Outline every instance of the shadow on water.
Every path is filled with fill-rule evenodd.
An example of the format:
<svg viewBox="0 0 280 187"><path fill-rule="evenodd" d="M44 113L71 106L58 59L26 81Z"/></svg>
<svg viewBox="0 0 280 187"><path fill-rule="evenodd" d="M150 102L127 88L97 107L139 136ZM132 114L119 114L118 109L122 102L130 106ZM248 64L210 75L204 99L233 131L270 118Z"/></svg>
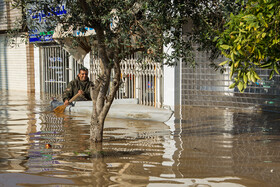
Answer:
<svg viewBox="0 0 280 187"><path fill-rule="evenodd" d="M279 117L272 113L259 113L237 110L228 110L192 107L178 107L175 111L175 117L167 123L114 119L106 119L104 131L104 140L102 144L91 144L89 140L89 129L90 117L79 115L57 115L49 110L49 101L45 95L14 95L8 93L0 99L3 105L0 115L0 186L136 186L200 186L277 186L280 181L279 171L280 167Z"/></svg>
<svg viewBox="0 0 280 187"><path fill-rule="evenodd" d="M183 177L206 177L210 175L219 176L236 176L241 178L252 179L259 182L263 182L262 186L276 186L279 182L280 156L280 152L279 148L280 144L280 128L279 123L280 118L278 113L274 113L248 110L238 110L222 109L207 107L196 107L184 106L176 110L176 118L175 123L177 127L174 134L178 149L178 158L180 165L177 171ZM248 186L261 185L250 183L242 183Z"/></svg>
<svg viewBox="0 0 280 187"><path fill-rule="evenodd" d="M178 116L180 114L175 114L176 116L175 123L179 123L188 124L181 129L183 132L188 134L194 132L202 134L212 134L229 133L235 135L246 133L251 133L262 132L270 134L279 134L280 130L279 121L280 123L279 113L253 110L223 109L214 108L206 107L191 107L185 106L182 110L180 116Z"/></svg>

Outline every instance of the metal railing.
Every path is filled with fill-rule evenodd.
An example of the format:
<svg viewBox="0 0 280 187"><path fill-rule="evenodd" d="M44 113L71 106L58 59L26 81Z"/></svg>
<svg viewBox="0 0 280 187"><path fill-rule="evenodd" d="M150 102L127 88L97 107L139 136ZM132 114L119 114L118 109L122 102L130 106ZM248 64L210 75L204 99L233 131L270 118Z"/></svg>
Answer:
<svg viewBox="0 0 280 187"><path fill-rule="evenodd" d="M62 94L70 80L76 79L75 78L78 73L79 69L82 65L83 64L78 64L76 60L71 57L68 52L64 50L61 46L42 46L41 50L42 60L42 66L41 66L43 71L42 78L42 90L46 93L54 94L57 95Z"/></svg>
<svg viewBox="0 0 280 187"><path fill-rule="evenodd" d="M136 59L129 59L121 62L121 77L122 83L116 95L116 99L134 98L138 99L140 104L161 108L163 104L163 70L161 64L152 61L146 58L143 63L138 63ZM90 73L93 81L95 80L101 72L100 66L99 65L101 60L96 58L91 61L90 68Z"/></svg>
<svg viewBox="0 0 280 187"><path fill-rule="evenodd" d="M161 108L163 104L163 72L162 65L146 58L143 63L138 63L134 57L121 62L121 77L122 83L116 95L116 99L134 98L138 100L140 104ZM77 61L70 56L68 52L64 50L61 46L41 46L42 64L42 90L46 93L57 95L61 95L67 86L68 83L75 78L82 64L77 63ZM90 64L90 73L89 78L93 81L101 74L100 64L100 59L91 57Z"/></svg>

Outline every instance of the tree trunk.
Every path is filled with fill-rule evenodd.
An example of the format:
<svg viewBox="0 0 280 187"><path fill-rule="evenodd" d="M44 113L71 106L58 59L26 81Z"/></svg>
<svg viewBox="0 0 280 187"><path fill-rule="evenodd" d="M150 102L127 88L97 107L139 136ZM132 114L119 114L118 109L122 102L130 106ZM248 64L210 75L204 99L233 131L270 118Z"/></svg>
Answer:
<svg viewBox="0 0 280 187"><path fill-rule="evenodd" d="M103 138L103 131L105 119L105 118L104 115L101 119L101 120L96 119L96 118L92 117L91 121L90 130L90 137L91 141L95 143L100 142L102 142ZM104 119L102 119L103 117Z"/></svg>
<svg viewBox="0 0 280 187"><path fill-rule="evenodd" d="M109 110L108 104L110 106L113 101L106 101L106 98L105 100L107 94L110 81L110 74L103 74L103 76L100 76L99 85L96 80L97 85L92 92L93 97L92 102L93 100L93 106L91 119L90 132L90 138L92 142L102 142L103 136L103 130L105 119Z"/></svg>
<svg viewBox="0 0 280 187"><path fill-rule="evenodd" d="M98 42L98 51L100 58L100 62L101 74L95 82L94 88L91 91L91 95L93 103L93 109L91 119L90 134L90 138L92 142L102 142L103 138L103 131L105 119L108 113L115 96L120 84L121 71L120 70L120 63L121 61L119 57L120 52L120 48L116 47L115 48L111 48L105 45L105 40L104 31L102 27L96 26L95 29ZM110 87L111 77L111 72L114 68L114 74L113 81Z"/></svg>
<svg viewBox="0 0 280 187"><path fill-rule="evenodd" d="M104 124L105 120L110 108L115 96L120 84L120 61L117 57L114 62L114 75L113 80L111 85L110 87L111 73L111 68L105 68L104 72L95 83L94 87L91 92L93 104L90 129L90 138L92 142L102 142L103 138L103 132Z"/></svg>

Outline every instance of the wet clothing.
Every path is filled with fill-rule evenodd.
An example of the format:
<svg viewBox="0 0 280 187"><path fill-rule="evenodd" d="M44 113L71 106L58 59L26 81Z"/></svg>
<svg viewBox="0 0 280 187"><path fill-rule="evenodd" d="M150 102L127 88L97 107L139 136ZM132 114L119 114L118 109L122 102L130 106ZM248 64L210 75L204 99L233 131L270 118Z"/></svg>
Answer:
<svg viewBox="0 0 280 187"><path fill-rule="evenodd" d="M76 79L71 81L68 85L66 89L63 94L63 103L66 99L69 100L78 93L79 90L81 90L85 93L84 94L79 96L76 100L77 101L84 101L91 100L90 89L91 86L93 86L93 84L89 79L85 81L80 81L78 75Z"/></svg>

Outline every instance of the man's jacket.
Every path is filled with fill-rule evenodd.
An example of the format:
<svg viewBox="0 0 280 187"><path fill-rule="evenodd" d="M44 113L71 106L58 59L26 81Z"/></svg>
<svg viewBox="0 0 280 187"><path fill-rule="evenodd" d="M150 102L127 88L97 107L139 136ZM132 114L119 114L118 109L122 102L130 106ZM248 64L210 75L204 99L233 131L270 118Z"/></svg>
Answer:
<svg viewBox="0 0 280 187"><path fill-rule="evenodd" d="M78 75L76 79L71 81L68 85L66 89L63 94L63 103L66 99L70 100L73 96L77 94L79 90L81 90L85 93L84 94L80 96L75 100L80 101L84 101L91 100L90 89L91 86L93 86L93 84L89 79L85 81L80 81Z"/></svg>

